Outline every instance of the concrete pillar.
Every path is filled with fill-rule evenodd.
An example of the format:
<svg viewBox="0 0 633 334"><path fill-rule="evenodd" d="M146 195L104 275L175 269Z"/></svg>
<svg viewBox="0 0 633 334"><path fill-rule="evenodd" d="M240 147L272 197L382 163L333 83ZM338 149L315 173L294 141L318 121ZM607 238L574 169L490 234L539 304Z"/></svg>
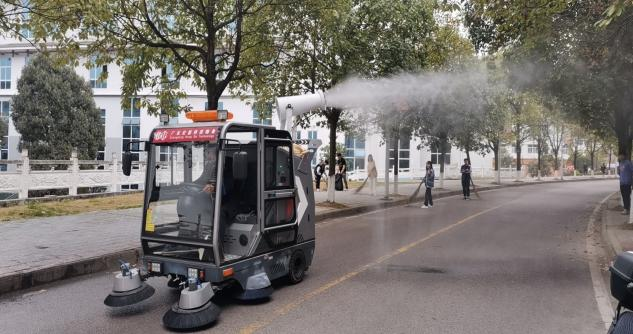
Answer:
<svg viewBox="0 0 633 334"><path fill-rule="evenodd" d="M28 154L28 149L22 149L21 154L22 165L21 169L19 199L28 199L28 192L30 184L30 166Z"/></svg>
<svg viewBox="0 0 633 334"><path fill-rule="evenodd" d="M73 148L72 152L71 153L71 169L70 167L71 178L69 188L69 195L74 196L78 195L77 194L77 190L79 181L79 168L77 148Z"/></svg>

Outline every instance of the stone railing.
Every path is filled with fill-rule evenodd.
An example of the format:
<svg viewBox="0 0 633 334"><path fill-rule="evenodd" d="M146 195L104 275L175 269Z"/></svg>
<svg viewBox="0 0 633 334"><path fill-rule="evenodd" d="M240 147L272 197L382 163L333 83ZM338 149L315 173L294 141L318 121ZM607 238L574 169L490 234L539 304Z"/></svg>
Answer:
<svg viewBox="0 0 633 334"><path fill-rule="evenodd" d="M28 156L28 150L22 149L21 160L0 160L0 164L4 164L15 167L6 172L0 172L0 193L17 193L19 199L26 199L29 195L29 191L49 189L68 189L68 195L77 195L79 188L93 188L97 187L104 188L109 192L120 191L121 185L136 184L143 184L144 180L146 163L142 161L133 163L133 168L130 176L124 176L121 169L121 165L118 158L118 154L113 154L111 161L81 160L77 159L77 152L73 151L69 160L30 160Z"/></svg>

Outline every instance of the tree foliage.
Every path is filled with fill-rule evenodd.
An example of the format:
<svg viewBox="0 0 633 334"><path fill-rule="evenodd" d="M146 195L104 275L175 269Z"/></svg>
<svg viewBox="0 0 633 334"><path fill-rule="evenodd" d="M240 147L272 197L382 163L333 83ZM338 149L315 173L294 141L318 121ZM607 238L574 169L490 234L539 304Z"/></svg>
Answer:
<svg viewBox="0 0 633 334"><path fill-rule="evenodd" d="M94 102L91 87L69 67L55 67L50 59L43 53L32 58L27 66L23 70L17 85L17 92L12 101L13 110L11 115L14 125L21 135L21 147L29 149L29 155L34 159L68 159L74 146L78 149L78 158L83 159L95 159L99 147L104 145L104 135L99 112Z"/></svg>
<svg viewBox="0 0 633 334"><path fill-rule="evenodd" d="M46 0L63 8L57 15L54 23L49 17L34 15L32 25L40 33L35 36L38 43L52 38L68 58L76 64L82 57L95 60L86 66L97 66L114 62L121 66L123 74L122 101L129 104L130 97L149 91L159 99L143 98L143 104L150 113L167 112L174 113L173 102L186 93L174 82L181 78L190 79L196 87L206 92L209 109L216 109L221 94L236 81L243 80L251 69L268 67L275 63L284 48L287 35L285 31L286 24L295 20L285 12L295 2L280 0L262 0L208 1L186 0L169 1L79 0Z"/></svg>

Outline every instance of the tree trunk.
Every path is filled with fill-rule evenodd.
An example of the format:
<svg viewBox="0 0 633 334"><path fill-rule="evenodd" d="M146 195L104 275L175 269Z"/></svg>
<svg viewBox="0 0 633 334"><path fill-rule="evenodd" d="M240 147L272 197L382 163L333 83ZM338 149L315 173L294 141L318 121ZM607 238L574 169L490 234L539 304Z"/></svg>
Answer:
<svg viewBox="0 0 633 334"><path fill-rule="evenodd" d="M518 138L516 141L515 147L516 153L516 169L517 171L521 171L521 166L522 168L521 161L521 142Z"/></svg>
<svg viewBox="0 0 633 334"><path fill-rule="evenodd" d="M336 109L332 109L325 113L327 119L329 130L329 144L330 150L328 160L329 158L329 171L328 194L328 202L335 202L335 176L336 165L335 161L336 155L336 145L337 129L338 123L340 116L340 111Z"/></svg>
<svg viewBox="0 0 633 334"><path fill-rule="evenodd" d="M445 162L445 158L447 142L447 138L445 137L441 137L440 140L440 184L439 188L442 189L444 188L444 182Z"/></svg>
<svg viewBox="0 0 633 334"><path fill-rule="evenodd" d="M520 139L517 139L516 142L515 146L516 154L516 176L517 182L521 177L522 162L521 157L521 144L522 144Z"/></svg>
<svg viewBox="0 0 633 334"><path fill-rule="evenodd" d="M628 161L631 159L632 143L632 138L628 136L623 136L618 134L617 136L618 140L618 154L624 154Z"/></svg>
<svg viewBox="0 0 633 334"><path fill-rule="evenodd" d="M216 88L215 77L211 78L206 78L206 82L207 104L207 110L217 110L219 97L216 97Z"/></svg>

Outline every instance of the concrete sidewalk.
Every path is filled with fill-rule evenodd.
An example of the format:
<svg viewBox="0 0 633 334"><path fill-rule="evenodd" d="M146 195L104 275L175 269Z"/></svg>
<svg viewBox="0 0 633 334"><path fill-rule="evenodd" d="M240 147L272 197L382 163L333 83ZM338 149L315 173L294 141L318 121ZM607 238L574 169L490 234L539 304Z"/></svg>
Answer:
<svg viewBox="0 0 633 334"><path fill-rule="evenodd" d="M630 222L632 217L623 215L621 213L623 209L619 192L610 197L603 206L602 211L602 233L608 248L609 256L610 260L613 260L618 253L625 251L633 251L633 224Z"/></svg>
<svg viewBox="0 0 633 334"><path fill-rule="evenodd" d="M0 253L0 293L26 288L57 280L100 271L116 267L116 261L119 257L135 263L140 252L139 248L141 212L140 208L123 210L94 212L76 215L30 219L0 223L0 234L2 241L2 249ZM340 192L336 192L336 201L339 205L333 206L326 203L327 191L315 193L317 205L316 212L318 221L351 215L387 207L406 204L409 196L417 189L418 183L401 183L398 188L399 195L393 195L392 200L383 200L384 186L377 187L377 196L370 196L368 187L358 194L354 194L354 190ZM434 189L434 197L440 198L462 193L460 180L445 180L444 189ZM501 187L492 183L492 179L475 181L478 187L483 190ZM539 183L534 179L524 179L522 183L506 180L502 186L518 186ZM567 177L566 180L601 180L605 177ZM551 177L542 182L556 181ZM424 196L422 190L419 196Z"/></svg>

